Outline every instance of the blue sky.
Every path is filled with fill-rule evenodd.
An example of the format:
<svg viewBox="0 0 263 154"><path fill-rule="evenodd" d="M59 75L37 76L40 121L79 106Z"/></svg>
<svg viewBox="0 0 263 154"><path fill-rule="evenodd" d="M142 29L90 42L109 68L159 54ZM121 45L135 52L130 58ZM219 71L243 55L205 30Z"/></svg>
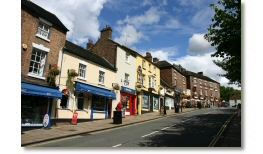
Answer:
<svg viewBox="0 0 263 154"><path fill-rule="evenodd" d="M217 59L210 56L215 50L203 37L211 23L214 12L209 5L213 3L216 4L218 0L132 0L57 0L30 0L33 2L56 15L70 31L67 34L67 39L85 48L89 38L96 43L100 35L100 31L107 25L111 26L113 30L112 39L120 44L128 46L142 55L146 55L146 52L151 52L152 56L160 59L158 60L166 60L171 63L181 64L185 69L195 72L203 71L205 75L217 81L224 86L229 86L240 90L236 85L227 85L228 80L217 75L225 72L211 61Z"/></svg>

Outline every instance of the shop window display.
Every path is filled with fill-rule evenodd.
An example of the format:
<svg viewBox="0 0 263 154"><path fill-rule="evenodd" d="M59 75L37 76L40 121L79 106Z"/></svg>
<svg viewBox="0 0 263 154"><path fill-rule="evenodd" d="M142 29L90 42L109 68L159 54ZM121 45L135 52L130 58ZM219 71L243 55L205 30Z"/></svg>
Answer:
<svg viewBox="0 0 263 154"><path fill-rule="evenodd" d="M21 117L22 123L23 125L38 124L42 124L44 115L47 113L47 108L49 100L49 98L41 97L37 96L21 95Z"/></svg>
<svg viewBox="0 0 263 154"><path fill-rule="evenodd" d="M105 111L106 109L106 102L105 97L93 96L94 102L94 108L93 106L94 110L101 111Z"/></svg>

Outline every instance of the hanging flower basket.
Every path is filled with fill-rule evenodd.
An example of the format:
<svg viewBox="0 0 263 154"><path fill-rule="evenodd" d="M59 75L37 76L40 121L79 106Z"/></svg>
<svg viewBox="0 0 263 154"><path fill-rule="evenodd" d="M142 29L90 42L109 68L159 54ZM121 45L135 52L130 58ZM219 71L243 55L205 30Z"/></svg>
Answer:
<svg viewBox="0 0 263 154"><path fill-rule="evenodd" d="M77 70L71 69L68 74L68 77L73 78L79 75L78 74L76 71Z"/></svg>
<svg viewBox="0 0 263 154"><path fill-rule="evenodd" d="M57 64L55 64L49 71L49 75L52 76L54 76L59 75L60 71L60 70Z"/></svg>
<svg viewBox="0 0 263 154"><path fill-rule="evenodd" d="M171 89L167 89L167 92L171 93L172 90Z"/></svg>
<svg viewBox="0 0 263 154"><path fill-rule="evenodd" d="M161 91L163 88L161 85L160 87L159 87Z"/></svg>
<svg viewBox="0 0 263 154"><path fill-rule="evenodd" d="M119 84L115 84L113 87L114 90L120 90L120 88Z"/></svg>

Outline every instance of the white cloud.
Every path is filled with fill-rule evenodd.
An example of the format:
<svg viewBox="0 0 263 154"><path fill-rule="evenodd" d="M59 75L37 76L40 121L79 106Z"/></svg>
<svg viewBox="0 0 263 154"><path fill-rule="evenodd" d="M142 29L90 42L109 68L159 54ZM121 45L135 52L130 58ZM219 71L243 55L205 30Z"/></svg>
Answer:
<svg viewBox="0 0 263 154"><path fill-rule="evenodd" d="M193 34L193 35L189 40L189 45L188 52L194 54L204 54L215 50L208 41L204 39L204 34Z"/></svg>
<svg viewBox="0 0 263 154"><path fill-rule="evenodd" d="M131 17L127 15L125 19L123 20L121 20L117 21L117 25L118 23L119 25L127 23L128 24L133 25L137 28L138 28L143 25L146 25L158 23L161 17L161 14L164 12L159 11L157 7L152 7L142 15L136 16Z"/></svg>
<svg viewBox="0 0 263 154"><path fill-rule="evenodd" d="M79 44L84 43L82 42L87 42L89 38L97 39L100 35L98 17L99 16L102 9L103 9L103 5L108 0L90 0L88 1L64 0L48 1L48 4L46 1L40 0L32 0L34 3L40 6L50 12L56 15L69 30L67 34L67 38L71 38L76 42Z"/></svg>
<svg viewBox="0 0 263 154"><path fill-rule="evenodd" d="M120 35L119 37L115 37L114 40L115 41L122 45L130 46L134 44L134 43L138 43L141 39L147 39L147 37L141 32L137 31L134 27L135 26L129 25L127 25L123 27L117 27L116 30Z"/></svg>
<svg viewBox="0 0 263 154"><path fill-rule="evenodd" d="M152 1L148 0L142 0L144 1L140 4L143 6L145 6L150 5L150 6L154 3Z"/></svg>
<svg viewBox="0 0 263 154"><path fill-rule="evenodd" d="M197 12L195 14L192 18L191 21L192 25L196 27L210 27L208 26L212 23L211 19L212 19L214 15L214 11L210 8L208 7L206 7Z"/></svg>
<svg viewBox="0 0 263 154"><path fill-rule="evenodd" d="M157 58L161 61L163 60L172 61L171 57L172 58L174 56L178 55L178 49L175 45L174 47L168 47L157 49L142 50L138 51L142 56L146 56L146 52L150 52L153 58Z"/></svg>
<svg viewBox="0 0 263 154"><path fill-rule="evenodd" d="M219 76L218 74L225 74L225 71L221 69L221 68L214 64L212 60L223 60L219 58L211 58L211 54L214 52L210 52L203 55L193 56L188 55L184 57L181 57L175 60L176 61L171 60L169 61L171 64L176 63L174 64L179 64L187 70L188 70L195 73L199 72L203 72L204 75L220 83L221 86L230 87L234 87L232 88L237 89L241 90L242 89L237 87L239 86L233 85L228 85L229 80L224 77Z"/></svg>

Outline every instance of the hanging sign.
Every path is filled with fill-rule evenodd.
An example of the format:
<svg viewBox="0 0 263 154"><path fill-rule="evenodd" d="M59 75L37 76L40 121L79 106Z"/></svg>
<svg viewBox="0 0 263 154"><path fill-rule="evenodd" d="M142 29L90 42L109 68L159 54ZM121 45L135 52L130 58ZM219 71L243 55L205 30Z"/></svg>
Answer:
<svg viewBox="0 0 263 154"><path fill-rule="evenodd" d="M78 113L75 111L73 115L72 122L70 123L76 125L77 123L77 119Z"/></svg>
<svg viewBox="0 0 263 154"><path fill-rule="evenodd" d="M49 115L47 114L46 113L43 119L43 126L46 128L48 126L49 122Z"/></svg>

